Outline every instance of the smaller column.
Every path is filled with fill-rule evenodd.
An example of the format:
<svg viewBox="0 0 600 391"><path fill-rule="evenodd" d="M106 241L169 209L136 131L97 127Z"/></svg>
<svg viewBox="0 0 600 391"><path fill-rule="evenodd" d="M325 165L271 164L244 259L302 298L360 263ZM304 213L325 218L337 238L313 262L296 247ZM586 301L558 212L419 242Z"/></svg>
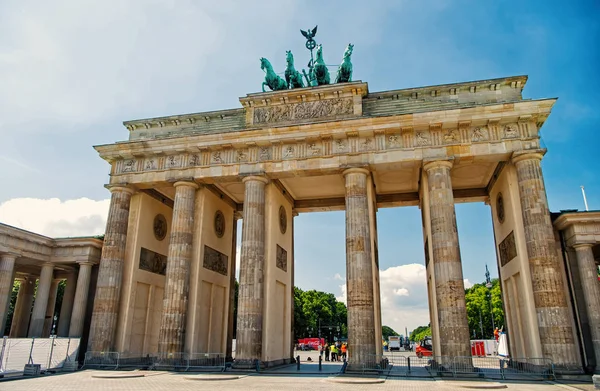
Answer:
<svg viewBox="0 0 600 391"><path fill-rule="evenodd" d="M42 267L38 285L37 292L34 303L28 335L28 337L41 337L42 335L48 300L52 283L54 265L51 263L45 263Z"/></svg>
<svg viewBox="0 0 600 391"><path fill-rule="evenodd" d="M175 190L175 196L169 246L163 305L159 335L158 346L159 355L167 358L171 354L183 353L185 339L186 315L188 308L189 282L193 244L194 213L195 205L195 195L199 185L190 181L179 181L174 184Z"/></svg>
<svg viewBox="0 0 600 391"><path fill-rule="evenodd" d="M440 352L434 354L440 355L444 364L446 360L452 360L451 357L466 357L464 365L471 365L470 359L471 351L469 329L467 317L464 283L460 251L450 170L453 165L451 161L432 161L423 165L427 175L427 190L429 194L429 208L431 228L431 239L433 268L435 279L435 285L437 312L439 323Z"/></svg>
<svg viewBox="0 0 600 391"><path fill-rule="evenodd" d="M69 330L69 337L75 338L79 338L82 336L85 317L87 307L90 279L93 263L91 262L80 262L75 296Z"/></svg>
<svg viewBox="0 0 600 391"><path fill-rule="evenodd" d="M43 338L47 338L51 335L52 327L54 319L54 313L56 302L58 287L60 280L56 279L52 281L50 289L49 296L47 304L45 317L42 335Z"/></svg>
<svg viewBox="0 0 600 391"><path fill-rule="evenodd" d="M0 257L0 335L4 335L5 326L14 283L15 265L17 256L12 254L2 254Z"/></svg>
<svg viewBox="0 0 600 391"><path fill-rule="evenodd" d="M237 251L237 221L240 216L234 210L232 225L232 239L231 262L230 280L229 303L229 309L227 331L226 354L226 361L233 361L232 348L233 335L235 322L235 316L234 309L236 305L235 300L236 255Z"/></svg>
<svg viewBox="0 0 600 391"><path fill-rule="evenodd" d="M73 273L69 273L66 279L66 284L61 307L57 329L57 336L62 337L67 337L69 333L72 312L75 293L76 289L77 277L76 273L72 272Z"/></svg>
<svg viewBox="0 0 600 391"><path fill-rule="evenodd" d="M362 364L372 362L376 354L377 349L375 345L382 342L376 340L375 322L374 313L375 304L374 300L372 255L369 218L369 210L367 190L367 179L370 172L363 168L350 168L343 172L345 180L346 228L346 271L347 289L349 361L353 367L357 368Z"/></svg>
<svg viewBox="0 0 600 391"><path fill-rule="evenodd" d="M586 244L577 244L573 246L576 250L577 262L583 292L589 323L594 351L596 359L596 373L600 373L600 286L597 275L597 268L592 250L593 244L584 243Z"/></svg>
<svg viewBox="0 0 600 391"><path fill-rule="evenodd" d="M263 318L264 296L264 270L265 248L265 187L268 182L266 178L258 176L249 176L242 179L245 186L243 213L242 238L240 261L240 277L238 299L238 310L236 344L236 367L252 367L255 360L263 361Z"/></svg>
<svg viewBox="0 0 600 391"><path fill-rule="evenodd" d="M26 277L21 281L19 289L9 336L12 338L19 338L26 337L28 329L35 289L35 278Z"/></svg>

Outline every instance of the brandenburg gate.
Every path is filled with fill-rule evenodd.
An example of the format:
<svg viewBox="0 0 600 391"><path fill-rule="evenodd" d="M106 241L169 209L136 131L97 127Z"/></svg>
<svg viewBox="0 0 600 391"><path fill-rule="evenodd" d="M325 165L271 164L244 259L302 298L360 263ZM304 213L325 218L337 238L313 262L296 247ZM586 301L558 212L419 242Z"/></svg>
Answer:
<svg viewBox="0 0 600 391"><path fill-rule="evenodd" d="M377 224L377 209L413 205L421 209L434 354L443 357L471 356L455 205L461 202L486 202L491 208L507 322L513 357L549 357L556 365L581 365L573 317L552 225L541 168L540 130L556 99L522 99L527 76L496 79L371 93L366 82L356 81L249 94L240 99L241 108L125 122L130 140L94 148L110 165L111 202L94 303L88 351L113 351L164 356L210 352L231 352L236 249L236 220L243 220L235 366L276 365L293 361L294 215L316 211L345 210L349 365L367 361L381 352L381 327Z"/></svg>

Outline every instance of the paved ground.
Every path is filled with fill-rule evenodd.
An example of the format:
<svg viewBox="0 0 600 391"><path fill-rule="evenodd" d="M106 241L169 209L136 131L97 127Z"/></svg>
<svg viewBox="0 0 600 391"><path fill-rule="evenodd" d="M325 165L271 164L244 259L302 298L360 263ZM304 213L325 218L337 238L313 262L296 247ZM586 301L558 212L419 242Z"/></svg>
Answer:
<svg viewBox="0 0 600 391"><path fill-rule="evenodd" d="M504 383L480 381L474 382L430 379L421 380L409 379L388 379L382 384L342 384L329 381L327 377L306 375L302 376L282 376L250 375L233 380L223 380L203 381L186 379L191 374L178 374L162 372L142 372L145 377L109 379L93 377L99 375L107 375L107 371L86 370L72 373L0 382L0 390L14 391L27 390L67 391L120 390L134 391L171 390L183 391L188 390L241 390L245 391L256 390L297 390L301 391L324 390L330 391L350 389L354 391L369 390L385 390L444 391L473 389L465 386L477 386L487 390L492 386L505 386L507 390L531 391L542 390L576 390L576 388L540 382L534 383ZM581 387L582 390L590 389Z"/></svg>

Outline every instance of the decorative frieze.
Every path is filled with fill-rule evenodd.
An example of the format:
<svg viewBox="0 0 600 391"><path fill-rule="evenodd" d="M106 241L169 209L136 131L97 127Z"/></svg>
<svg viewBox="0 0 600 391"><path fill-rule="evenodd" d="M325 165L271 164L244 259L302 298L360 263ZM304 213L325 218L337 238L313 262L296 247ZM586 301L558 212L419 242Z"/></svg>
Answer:
<svg viewBox="0 0 600 391"><path fill-rule="evenodd" d="M153 273L162 275L166 275L167 260L167 256L163 255L142 247L140 251L139 269L147 271Z"/></svg>
<svg viewBox="0 0 600 391"><path fill-rule="evenodd" d="M428 128L415 130L411 127L403 127L398 131L376 130L371 134L360 134L355 130L349 130L335 138L330 136L309 137L286 141L272 141L270 145L247 144L247 146L227 144L199 147L200 152L183 154L172 154L164 156L148 156L144 158L129 158L117 161L115 168L116 173L141 172L216 165L252 163L272 161L308 159L324 156L365 153L407 148L418 148L456 144L463 144L516 139L527 136L536 130L533 122L527 121L500 123L500 119L488 120L487 125L471 126L470 120L459 122L457 127L444 129L441 122L430 124Z"/></svg>
<svg viewBox="0 0 600 391"><path fill-rule="evenodd" d="M285 272L287 272L287 251L281 247L282 246L277 245L276 260L276 265L277 267Z"/></svg>
<svg viewBox="0 0 600 391"><path fill-rule="evenodd" d="M228 256L206 245L205 244L204 249L203 268L207 269L223 275L227 277L228 271Z"/></svg>
<svg viewBox="0 0 600 391"><path fill-rule="evenodd" d="M511 231L503 241L499 244L498 248L498 252L501 262L501 266L504 266L517 256L517 250L514 235L514 231Z"/></svg>
<svg viewBox="0 0 600 391"><path fill-rule="evenodd" d="M253 125L307 120L324 119L339 116L350 115L354 113L354 106L352 98L340 98L334 99L320 100L308 102L301 102L293 104L288 104L254 108Z"/></svg>

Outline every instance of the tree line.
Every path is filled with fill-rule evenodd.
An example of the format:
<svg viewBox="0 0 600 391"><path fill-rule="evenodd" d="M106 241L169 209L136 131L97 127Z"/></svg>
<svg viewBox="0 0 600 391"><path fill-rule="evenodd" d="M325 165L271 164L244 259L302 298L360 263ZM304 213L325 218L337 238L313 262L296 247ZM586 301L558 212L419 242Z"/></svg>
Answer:
<svg viewBox="0 0 600 391"><path fill-rule="evenodd" d="M493 338L494 327L501 328L505 325L505 317L503 308L500 284L498 279L491 279L492 284L491 288L486 287L485 283L476 284L465 290L466 307L470 334L472 339L488 339ZM421 340L426 336L431 336L431 331L430 324L426 326L419 326L410 333L410 340L417 342Z"/></svg>

